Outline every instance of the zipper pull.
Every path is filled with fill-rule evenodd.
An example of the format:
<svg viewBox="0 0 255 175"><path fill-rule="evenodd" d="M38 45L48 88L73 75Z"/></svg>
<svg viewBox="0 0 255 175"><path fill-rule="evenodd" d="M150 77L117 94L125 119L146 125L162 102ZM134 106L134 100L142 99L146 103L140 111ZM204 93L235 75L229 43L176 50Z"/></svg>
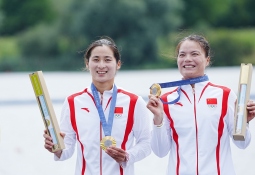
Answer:
<svg viewBox="0 0 255 175"><path fill-rule="evenodd" d="M103 100L103 94L100 93L100 102L102 106Z"/></svg>
<svg viewBox="0 0 255 175"><path fill-rule="evenodd" d="M195 94L195 88L192 88L192 93Z"/></svg>

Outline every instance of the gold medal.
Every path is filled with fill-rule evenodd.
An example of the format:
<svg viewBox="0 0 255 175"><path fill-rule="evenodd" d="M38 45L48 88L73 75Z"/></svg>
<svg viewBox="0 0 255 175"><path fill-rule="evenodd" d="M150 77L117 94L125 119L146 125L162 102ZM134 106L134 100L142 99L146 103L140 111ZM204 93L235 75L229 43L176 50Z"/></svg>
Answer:
<svg viewBox="0 0 255 175"><path fill-rule="evenodd" d="M158 97L161 95L161 86L158 84L153 84L150 88L150 94L154 95Z"/></svg>
<svg viewBox="0 0 255 175"><path fill-rule="evenodd" d="M111 136L107 136L103 138L100 143L101 148L104 150L110 146L116 146L116 140Z"/></svg>

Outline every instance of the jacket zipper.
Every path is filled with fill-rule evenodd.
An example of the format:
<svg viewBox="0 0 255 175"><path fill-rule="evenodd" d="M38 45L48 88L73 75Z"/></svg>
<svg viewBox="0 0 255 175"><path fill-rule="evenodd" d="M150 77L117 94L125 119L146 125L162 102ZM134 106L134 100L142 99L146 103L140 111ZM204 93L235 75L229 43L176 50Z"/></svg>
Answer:
<svg viewBox="0 0 255 175"><path fill-rule="evenodd" d="M197 163L196 172L197 170L197 175L199 174L198 167L198 130L197 125L196 110L196 99L195 92L195 88L192 87L192 91L194 99L194 110L195 120L196 134L196 149Z"/></svg>

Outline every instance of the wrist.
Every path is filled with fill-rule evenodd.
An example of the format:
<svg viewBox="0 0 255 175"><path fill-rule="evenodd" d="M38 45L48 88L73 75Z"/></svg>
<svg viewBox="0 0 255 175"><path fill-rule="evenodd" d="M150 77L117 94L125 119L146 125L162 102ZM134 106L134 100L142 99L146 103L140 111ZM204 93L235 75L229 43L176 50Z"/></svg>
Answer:
<svg viewBox="0 0 255 175"><path fill-rule="evenodd" d="M158 116L154 116L153 121L155 126L156 125L162 125L163 121L163 117L161 116L156 117Z"/></svg>
<svg viewBox="0 0 255 175"><path fill-rule="evenodd" d="M62 150L58 151L54 153L58 158L60 158L62 154Z"/></svg>
<svg viewBox="0 0 255 175"><path fill-rule="evenodd" d="M129 154L127 152L125 155L124 162L127 162L129 159Z"/></svg>
<svg viewBox="0 0 255 175"><path fill-rule="evenodd" d="M163 123L163 120L162 122L158 124L154 123L154 126L158 127L162 127Z"/></svg>
<svg viewBox="0 0 255 175"><path fill-rule="evenodd" d="M119 163L122 168L125 168L126 167L129 160L129 154L126 152L124 159L125 160Z"/></svg>

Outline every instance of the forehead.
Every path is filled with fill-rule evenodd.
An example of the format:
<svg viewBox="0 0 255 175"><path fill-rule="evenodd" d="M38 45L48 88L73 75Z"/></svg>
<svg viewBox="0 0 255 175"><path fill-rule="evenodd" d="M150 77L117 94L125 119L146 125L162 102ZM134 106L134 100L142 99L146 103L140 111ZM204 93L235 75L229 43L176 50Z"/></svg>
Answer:
<svg viewBox="0 0 255 175"><path fill-rule="evenodd" d="M113 51L110 47L106 45L101 45L103 46L96 46L92 49L91 54L91 55L98 54L105 54L110 55L108 54L113 55Z"/></svg>
<svg viewBox="0 0 255 175"><path fill-rule="evenodd" d="M194 51L205 52L204 50L198 42L190 40L187 40L183 41L180 45L179 52L189 52Z"/></svg>

